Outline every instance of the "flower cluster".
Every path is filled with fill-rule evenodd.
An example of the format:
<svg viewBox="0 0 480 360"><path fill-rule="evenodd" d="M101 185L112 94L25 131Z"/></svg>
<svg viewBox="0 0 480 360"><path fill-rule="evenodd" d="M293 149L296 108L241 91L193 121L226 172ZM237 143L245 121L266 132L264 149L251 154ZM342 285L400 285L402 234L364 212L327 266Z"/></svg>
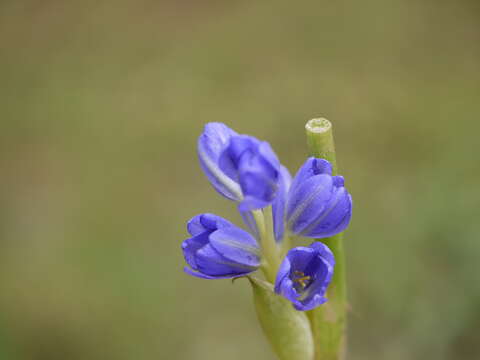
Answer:
<svg viewBox="0 0 480 360"><path fill-rule="evenodd" d="M218 193L235 202L249 232L216 215L205 213L194 217L188 222L187 229L191 236L181 244L187 266L185 270L188 274L205 279L235 278L247 275L259 269L264 270L267 280L274 282L275 292L290 300L296 309L304 311L312 309L326 301L325 294L333 275L335 260L329 248L321 242L316 241L308 247L288 248L292 235L316 239L330 237L343 231L350 223L352 204L351 196L344 187L344 179L340 176L332 176L332 166L326 159L308 158L292 180L290 173L281 163L269 144L247 135L240 135L222 123L208 123L198 140L198 155L201 167L212 185Z"/></svg>

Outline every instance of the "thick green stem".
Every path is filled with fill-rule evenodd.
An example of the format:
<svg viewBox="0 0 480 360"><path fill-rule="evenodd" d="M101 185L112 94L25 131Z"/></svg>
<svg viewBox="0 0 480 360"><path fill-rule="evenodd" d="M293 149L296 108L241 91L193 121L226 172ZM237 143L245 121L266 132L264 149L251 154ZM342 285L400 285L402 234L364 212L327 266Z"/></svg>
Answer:
<svg viewBox="0 0 480 360"><path fill-rule="evenodd" d="M334 270L334 275L327 294L328 302L314 310L307 312L312 326L315 344L315 360L345 360L346 326L346 312L347 308L346 291L345 260L345 256L343 248L343 237L341 233L337 235L329 238L319 240L326 244L332 251L335 257L336 264ZM335 151L332 130L332 125L327 119L322 118L309 120L306 125L307 142L310 156L327 159L332 165L333 170L332 175L337 175L337 169Z"/></svg>

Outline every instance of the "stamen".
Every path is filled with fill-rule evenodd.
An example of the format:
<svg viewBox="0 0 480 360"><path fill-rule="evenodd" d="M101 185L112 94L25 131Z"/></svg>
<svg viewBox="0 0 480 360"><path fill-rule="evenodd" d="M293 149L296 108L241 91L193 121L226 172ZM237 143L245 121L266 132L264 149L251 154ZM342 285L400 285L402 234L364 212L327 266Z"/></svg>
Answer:
<svg viewBox="0 0 480 360"><path fill-rule="evenodd" d="M306 276L303 272L299 271L294 271L293 275L296 277L293 280L293 282L299 284L303 290L308 285L311 279L311 276Z"/></svg>

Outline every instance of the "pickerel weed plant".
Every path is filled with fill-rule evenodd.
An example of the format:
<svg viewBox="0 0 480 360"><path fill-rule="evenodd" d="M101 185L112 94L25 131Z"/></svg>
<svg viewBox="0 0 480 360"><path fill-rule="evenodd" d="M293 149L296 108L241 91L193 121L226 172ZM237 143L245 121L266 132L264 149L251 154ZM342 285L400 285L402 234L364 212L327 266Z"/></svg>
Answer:
<svg viewBox="0 0 480 360"><path fill-rule="evenodd" d="M251 136L239 134L222 123L208 123L198 140L198 155L201 167L212 185L219 194L237 203L238 209L249 231L245 231L222 217L207 213L195 216L186 225L191 236L181 244L186 263L185 273L204 279L221 279L247 277L252 285L256 311L263 330L278 357L282 360L336 360L345 358L346 293L342 233L350 223L353 200L344 186L344 177L337 175L331 123L325 119L312 119L305 125L310 156L300 168L293 179L288 170L280 162L270 145ZM293 242L303 238L315 239L309 246L293 246ZM263 280L257 276L258 269L264 274Z"/></svg>

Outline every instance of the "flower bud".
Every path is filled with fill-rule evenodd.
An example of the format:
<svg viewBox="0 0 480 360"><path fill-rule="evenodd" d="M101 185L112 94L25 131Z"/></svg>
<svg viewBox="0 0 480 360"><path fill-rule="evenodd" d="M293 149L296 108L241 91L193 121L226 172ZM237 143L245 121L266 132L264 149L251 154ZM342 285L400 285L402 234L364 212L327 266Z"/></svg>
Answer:
<svg viewBox="0 0 480 360"><path fill-rule="evenodd" d="M255 270L260 266L260 250L256 240L253 236L224 219L218 216L211 214L202 214L194 217L187 223L187 228L192 237L186 240L182 244L182 248L185 260L190 267L185 267L184 270L189 274L198 277L208 279L233 278L246 275Z"/></svg>
<svg viewBox="0 0 480 360"><path fill-rule="evenodd" d="M209 123L205 125L204 132L199 136L197 147L198 155L201 167L212 185L219 193L229 199L236 201L241 201L243 197L239 184L231 179L220 169L218 164L221 153L229 143L231 137L238 134L223 123Z"/></svg>
<svg viewBox="0 0 480 360"><path fill-rule="evenodd" d="M302 236L316 238L321 238L330 237L343 231L348 225L350 221L352 208L352 200L350 195L344 187L344 180L342 176L331 176L332 170L331 164L327 160L310 157L296 174L289 191L286 209L286 219L288 229L293 233Z"/></svg>
<svg viewBox="0 0 480 360"><path fill-rule="evenodd" d="M200 137L198 143L198 153L202 168L216 190L226 198L239 202L239 211L248 211L262 208L268 206L274 201L279 184L280 163L277 157L267 142L262 142L253 137L245 135L239 135L222 123L210 123L205 126L205 131Z"/></svg>

